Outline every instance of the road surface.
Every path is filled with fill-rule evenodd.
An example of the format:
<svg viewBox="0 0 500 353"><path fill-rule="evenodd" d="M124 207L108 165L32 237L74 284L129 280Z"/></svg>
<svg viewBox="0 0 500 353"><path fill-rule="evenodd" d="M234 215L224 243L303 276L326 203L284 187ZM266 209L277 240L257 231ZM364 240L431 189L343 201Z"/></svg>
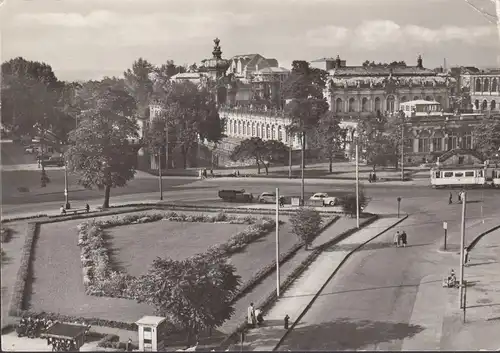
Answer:
<svg viewBox="0 0 500 353"><path fill-rule="evenodd" d="M443 238L442 220L448 220L450 234L459 232L460 226L461 205L447 205L446 195L433 197L422 191L413 191L418 197L411 198L411 203L404 202L402 209L410 214L409 218L393 231L373 241L353 256L348 261L327 285L318 298L296 327L285 339L278 350L401 350L402 340L423 329L409 325L418 287L422 278L437 271L446 272L457 264L452 262L455 258L436 251ZM487 218L499 217L500 201L498 194L485 196L484 203L474 201L481 201L482 191L469 191L468 198L467 226L473 226L481 216L481 205L483 206L482 215ZM392 238L396 229L403 229L409 234L409 246L405 248L395 248L392 244ZM376 201L370 207L376 207Z"/></svg>

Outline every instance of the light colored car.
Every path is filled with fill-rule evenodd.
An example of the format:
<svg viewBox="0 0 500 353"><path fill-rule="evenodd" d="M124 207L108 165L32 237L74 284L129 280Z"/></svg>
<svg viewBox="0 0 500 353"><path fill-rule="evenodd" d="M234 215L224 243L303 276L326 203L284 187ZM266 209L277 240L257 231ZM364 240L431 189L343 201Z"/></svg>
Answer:
<svg viewBox="0 0 500 353"><path fill-rule="evenodd" d="M29 145L24 150L24 152L28 154L32 154L40 152L41 150L39 146Z"/></svg>
<svg viewBox="0 0 500 353"><path fill-rule="evenodd" d="M264 192L258 198L259 203L276 203L276 193Z"/></svg>
<svg viewBox="0 0 500 353"><path fill-rule="evenodd" d="M323 201L323 205L326 206L333 206L337 204L337 198L332 196L330 196L326 193L315 193L315 194L311 196L309 200L314 201Z"/></svg>

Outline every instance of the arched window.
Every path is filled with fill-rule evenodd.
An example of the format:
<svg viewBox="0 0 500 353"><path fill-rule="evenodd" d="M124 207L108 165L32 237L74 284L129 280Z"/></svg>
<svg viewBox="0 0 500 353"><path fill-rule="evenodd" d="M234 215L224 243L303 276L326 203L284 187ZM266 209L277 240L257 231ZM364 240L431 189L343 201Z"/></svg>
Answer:
<svg viewBox="0 0 500 353"><path fill-rule="evenodd" d="M489 82L488 78L486 78L484 79L483 88L483 92L489 92Z"/></svg>
<svg viewBox="0 0 500 353"><path fill-rule="evenodd" d="M403 103L407 101L407 97L405 96L404 95L401 99L401 103Z"/></svg>
<svg viewBox="0 0 500 353"><path fill-rule="evenodd" d="M241 121L238 121L238 133L240 136L241 132Z"/></svg>
<svg viewBox="0 0 500 353"><path fill-rule="evenodd" d="M492 100L490 104L491 110L495 110L496 108L496 101L494 100Z"/></svg>
<svg viewBox="0 0 500 353"><path fill-rule="evenodd" d="M419 96L415 96L414 95L413 100L418 100L421 98Z"/></svg>
<svg viewBox="0 0 500 353"><path fill-rule="evenodd" d="M246 124L247 123L243 122L242 133L244 135L246 135Z"/></svg>
<svg viewBox="0 0 500 353"><path fill-rule="evenodd" d="M271 128L271 139L274 140L276 139L275 130L275 125L272 125Z"/></svg>
<svg viewBox="0 0 500 353"><path fill-rule="evenodd" d="M362 98L361 108L362 112L364 112L368 111L368 100L365 96L364 98Z"/></svg>
<svg viewBox="0 0 500 353"><path fill-rule="evenodd" d="M492 82L492 86L491 90L492 92L496 92L498 88L498 85L497 78L493 78Z"/></svg>
<svg viewBox="0 0 500 353"><path fill-rule="evenodd" d="M264 139L265 137L265 127L263 123L261 126L261 136L260 134L261 139Z"/></svg>
<svg viewBox="0 0 500 353"><path fill-rule="evenodd" d="M235 119L233 122L233 134L236 135L237 133L237 122Z"/></svg>
<svg viewBox="0 0 500 353"><path fill-rule="evenodd" d="M477 92L481 92L482 90L481 84L481 80L478 78L476 78L475 83L475 91Z"/></svg>
<svg viewBox="0 0 500 353"><path fill-rule="evenodd" d="M381 101L379 97L376 97L375 100L375 111L380 111L381 109Z"/></svg>
<svg viewBox="0 0 500 353"><path fill-rule="evenodd" d="M270 126L268 125L266 125L266 139L269 139L270 137Z"/></svg>
<svg viewBox="0 0 500 353"><path fill-rule="evenodd" d="M252 123L252 137L255 137L256 136L255 131L255 123Z"/></svg>
<svg viewBox="0 0 500 353"><path fill-rule="evenodd" d="M487 108L488 104L486 100L483 100L481 109L483 110L487 110Z"/></svg>
<svg viewBox="0 0 500 353"><path fill-rule="evenodd" d="M336 103L336 112L338 113L343 112L343 103L341 98L337 98Z"/></svg>
<svg viewBox="0 0 500 353"><path fill-rule="evenodd" d="M386 104L387 104L387 111L392 112L396 111L395 110L395 97L391 95L392 96L388 96Z"/></svg>
<svg viewBox="0 0 500 353"><path fill-rule="evenodd" d="M474 103L474 106L477 111L479 108L479 104L480 104L478 99L476 99Z"/></svg>
<svg viewBox="0 0 500 353"><path fill-rule="evenodd" d="M256 131L257 137L261 137L260 130L260 125L258 122L256 125Z"/></svg>
<svg viewBox="0 0 500 353"><path fill-rule="evenodd" d="M251 126L250 122L247 122L247 135L250 135L251 133Z"/></svg>
<svg viewBox="0 0 500 353"><path fill-rule="evenodd" d="M355 112L355 100L354 98L350 98L348 102L348 111L351 112Z"/></svg>
<svg viewBox="0 0 500 353"><path fill-rule="evenodd" d="M281 126L278 126L278 135L277 133L278 137L278 141L282 141L282 130Z"/></svg>
<svg viewBox="0 0 500 353"><path fill-rule="evenodd" d="M232 124L232 120L228 120L227 125L228 133L231 134L232 132L233 125Z"/></svg>

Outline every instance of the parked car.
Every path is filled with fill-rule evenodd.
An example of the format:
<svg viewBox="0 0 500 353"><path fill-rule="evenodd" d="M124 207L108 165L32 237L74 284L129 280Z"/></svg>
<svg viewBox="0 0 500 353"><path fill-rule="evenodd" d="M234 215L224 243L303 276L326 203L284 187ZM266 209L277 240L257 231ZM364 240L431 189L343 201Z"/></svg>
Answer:
<svg viewBox="0 0 500 353"><path fill-rule="evenodd" d="M234 202L252 202L253 200L253 195L250 193L246 193L244 189L240 190L221 190L218 192L218 196L225 201Z"/></svg>
<svg viewBox="0 0 500 353"><path fill-rule="evenodd" d="M330 196L326 193L315 193L315 194L311 196L309 200L314 201L322 201L324 206L333 206L337 204L337 198L332 196Z"/></svg>
<svg viewBox="0 0 500 353"><path fill-rule="evenodd" d="M64 166L65 162L63 158L64 157L50 157L47 159L42 161L43 166L53 166L60 167Z"/></svg>
<svg viewBox="0 0 500 353"><path fill-rule="evenodd" d="M258 198L258 202L261 203L276 203L276 195L275 193L267 192L263 192Z"/></svg>
<svg viewBox="0 0 500 353"><path fill-rule="evenodd" d="M29 145L24 149L24 153L31 154L37 153L41 152L40 146L30 145Z"/></svg>

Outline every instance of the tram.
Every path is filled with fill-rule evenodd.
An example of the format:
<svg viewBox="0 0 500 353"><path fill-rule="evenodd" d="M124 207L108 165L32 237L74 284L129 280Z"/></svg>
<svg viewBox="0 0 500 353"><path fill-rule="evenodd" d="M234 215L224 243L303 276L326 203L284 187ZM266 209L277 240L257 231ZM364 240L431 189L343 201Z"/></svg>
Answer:
<svg viewBox="0 0 500 353"><path fill-rule="evenodd" d="M483 187L487 186L487 169L483 166L441 166L430 169L430 180L432 188L451 187Z"/></svg>

